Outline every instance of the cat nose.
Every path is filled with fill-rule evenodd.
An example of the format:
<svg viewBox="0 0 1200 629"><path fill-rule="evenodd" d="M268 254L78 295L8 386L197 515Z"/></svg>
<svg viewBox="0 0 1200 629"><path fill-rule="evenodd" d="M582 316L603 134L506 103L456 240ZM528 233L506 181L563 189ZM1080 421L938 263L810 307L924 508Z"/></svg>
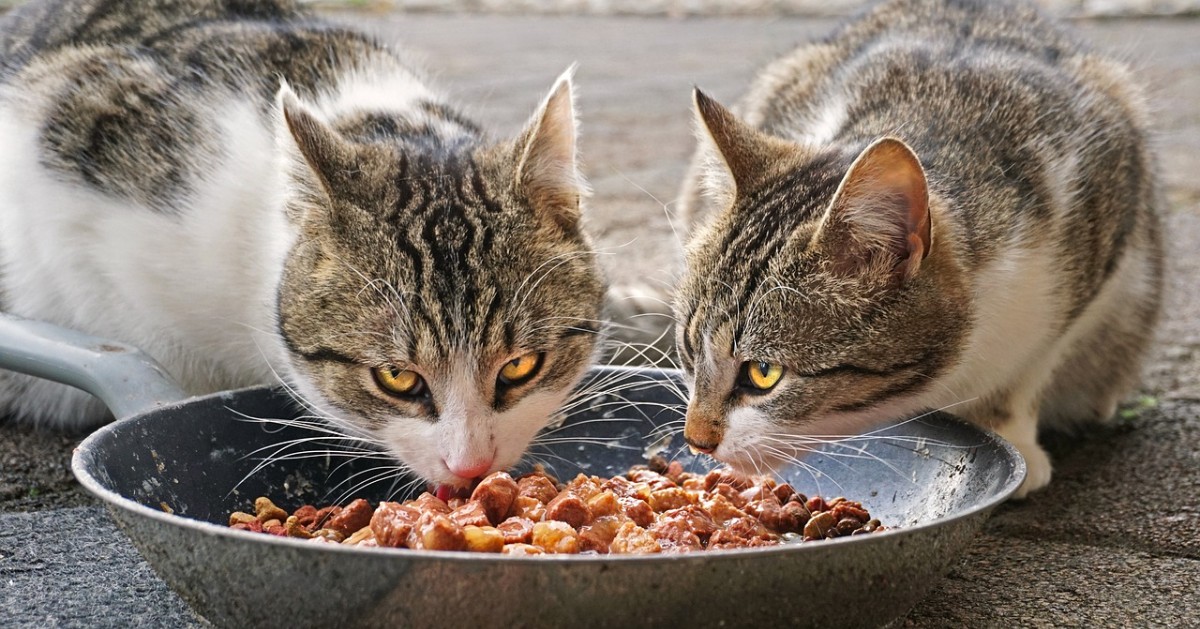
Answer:
<svg viewBox="0 0 1200 629"><path fill-rule="evenodd" d="M460 461L456 461L452 463L447 462L447 466L451 473L461 478L472 479L481 476L490 470L495 459L489 458Z"/></svg>
<svg viewBox="0 0 1200 629"><path fill-rule="evenodd" d="M694 453L698 453L711 454L718 447L719 443L704 443L695 441L685 436L685 442L687 443Z"/></svg>

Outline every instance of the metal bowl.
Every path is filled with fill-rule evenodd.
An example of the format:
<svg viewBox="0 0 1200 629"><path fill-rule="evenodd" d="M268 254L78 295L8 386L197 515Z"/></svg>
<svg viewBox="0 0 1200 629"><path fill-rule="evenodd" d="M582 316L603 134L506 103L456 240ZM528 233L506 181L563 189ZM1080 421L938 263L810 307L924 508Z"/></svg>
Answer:
<svg viewBox="0 0 1200 629"><path fill-rule="evenodd" d="M829 445L779 474L803 493L858 499L892 530L872 534L763 548L666 555L513 557L483 554L344 547L231 530L225 526L230 511L249 509L255 496L268 495L285 508L337 498L389 464L381 460L330 457L288 458L261 465L277 443L314 436L303 428L256 421L250 418L288 419L297 415L293 401L279 390L264 387L222 393L166 404L146 400L124 406L144 408L93 433L76 451L72 468L82 484L106 502L110 513L161 577L200 614L219 626L286 624L300 626L678 626L874 626L899 618L918 602L972 539L992 509L1016 490L1024 476L1024 462L1013 447L992 434L941 412L902 421L873 433L870 438ZM677 374L665 370L595 369L588 376L626 384L617 405L602 400L572 413L555 435L555 444L533 449L561 479L577 473L613 475L645 460L649 436L662 434L661 424L678 418ZM352 492L373 501L393 496L394 483L374 483ZM708 459L680 456L686 467L699 471L714 466ZM83 383L107 401L116 396L93 383ZM0 323L0 348L14 346L11 338ZM65 381L79 379L43 371L38 374ZM17 362L0 357L0 368L12 368ZM673 453L681 444L658 444Z"/></svg>

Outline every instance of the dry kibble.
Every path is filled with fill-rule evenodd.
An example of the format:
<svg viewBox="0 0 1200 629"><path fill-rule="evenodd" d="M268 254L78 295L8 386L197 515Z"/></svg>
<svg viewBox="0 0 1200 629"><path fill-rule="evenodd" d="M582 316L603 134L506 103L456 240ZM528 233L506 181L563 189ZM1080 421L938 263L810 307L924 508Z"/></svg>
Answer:
<svg viewBox="0 0 1200 629"><path fill-rule="evenodd" d="M236 511L230 514L229 525L232 526L238 524L242 524L249 525L250 522L258 521L256 516L254 515L239 511Z"/></svg>
<svg viewBox="0 0 1200 629"><path fill-rule="evenodd" d="M271 500L265 497L260 497L255 500L255 510L256 518L265 525L269 520L284 521L288 516L287 512L274 504Z"/></svg>
<svg viewBox="0 0 1200 629"><path fill-rule="evenodd" d="M828 500L799 493L790 485L764 477L748 477L723 469L702 475L685 472L680 464L658 461L653 467L636 466L625 476L602 478L580 474L559 489L554 479L539 471L515 479L500 471L482 479L468 500L460 495L443 500L428 492L404 503L382 502L374 510L366 500L358 499L345 506L316 507L304 504L291 515L264 496L255 501L255 513L230 513L229 526L235 529L366 548L380 547L496 553L512 555L676 553L765 546L863 534L886 530L860 503L839 496Z"/></svg>
<svg viewBox="0 0 1200 629"><path fill-rule="evenodd" d="M832 513L827 511L820 511L812 514L811 518L805 526L803 532L806 540L812 540L824 538L830 530L835 529L836 521Z"/></svg>

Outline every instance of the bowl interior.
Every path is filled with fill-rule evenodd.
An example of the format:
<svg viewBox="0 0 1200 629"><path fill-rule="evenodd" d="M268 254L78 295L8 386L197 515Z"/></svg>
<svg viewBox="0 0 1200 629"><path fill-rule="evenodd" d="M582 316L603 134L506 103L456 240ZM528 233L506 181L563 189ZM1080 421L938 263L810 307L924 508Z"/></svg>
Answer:
<svg viewBox="0 0 1200 629"><path fill-rule="evenodd" d="M216 524L226 524L230 511L251 510L255 497L266 495L289 511L303 504L343 504L354 498L403 500L424 491L424 485L396 473L394 463L377 455L365 456L334 436L304 427L303 413L287 395L278 389L256 388L201 398L112 424L89 438L81 448L77 468L105 489L150 508ZM861 500L874 516L891 526L910 527L998 502L1014 490L1023 473L1023 461L1009 445L971 425L941 412L901 421L860 438L823 445L777 474L805 494ZM621 392L598 395L555 428L547 443L532 446L523 468L538 462L564 481L578 474L617 475L657 451L695 471L704 471L718 465L709 458L690 455L678 434L670 438L664 425L680 418L683 406L672 372L649 370L596 369L581 386Z"/></svg>

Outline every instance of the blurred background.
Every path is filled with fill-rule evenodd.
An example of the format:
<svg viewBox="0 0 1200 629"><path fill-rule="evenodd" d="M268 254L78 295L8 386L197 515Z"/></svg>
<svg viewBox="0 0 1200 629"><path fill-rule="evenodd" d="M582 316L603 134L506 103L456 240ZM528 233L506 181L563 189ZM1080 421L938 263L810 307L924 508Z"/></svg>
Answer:
<svg viewBox="0 0 1200 629"><path fill-rule="evenodd" d="M798 16L839 16L849 14L869 2L863 0L300 0L305 3L325 8L347 8L420 12L471 12L525 14L622 15L671 16L709 15ZM1044 6L1062 17L1111 17L1200 15L1200 0L1037 0ZM0 9L20 4L23 0L0 0Z"/></svg>

